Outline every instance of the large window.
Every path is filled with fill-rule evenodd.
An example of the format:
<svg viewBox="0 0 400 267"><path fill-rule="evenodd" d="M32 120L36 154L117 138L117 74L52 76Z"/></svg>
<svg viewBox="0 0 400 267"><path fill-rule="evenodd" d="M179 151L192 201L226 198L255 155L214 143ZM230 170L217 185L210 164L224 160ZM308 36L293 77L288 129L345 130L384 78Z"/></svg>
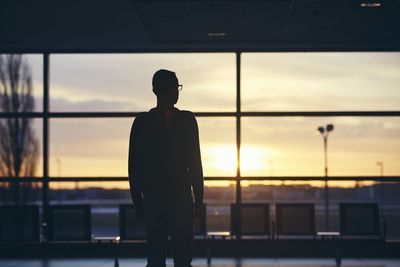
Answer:
<svg viewBox="0 0 400 267"><path fill-rule="evenodd" d="M14 125L29 125L31 142L36 150L29 150L35 159L31 164L34 168L24 173L2 172L0 177L1 203L15 203L15 191L20 190L19 198L25 203L66 204L84 203L93 205L93 235L109 235L117 233L117 204L131 202L127 174L127 159L130 127L138 112L146 111L155 106L156 100L152 92L151 79L155 71L163 68L175 71L183 87L177 107L193 111L198 121L206 189L205 194L209 230L229 231L230 217L229 204L236 202L260 202L273 204L281 202L313 202L317 209L317 230L325 230L325 183L328 179L331 231L338 228L338 204L342 202L377 202L389 224L389 238L400 238L400 233L394 227L400 219L398 193L400 149L400 53L383 53L212 53L66 54L24 55L23 59L29 68L32 106L24 110L10 110L1 100L0 115L3 136L8 131L8 139L1 138L2 152L14 136L23 135L23 131ZM316 128L330 123L335 126L328 139L328 177L324 176L324 151L323 140ZM1 168L7 170L7 162L3 159ZM3 101L6 96L4 89L0 93ZM18 96L25 96L21 87Z"/></svg>

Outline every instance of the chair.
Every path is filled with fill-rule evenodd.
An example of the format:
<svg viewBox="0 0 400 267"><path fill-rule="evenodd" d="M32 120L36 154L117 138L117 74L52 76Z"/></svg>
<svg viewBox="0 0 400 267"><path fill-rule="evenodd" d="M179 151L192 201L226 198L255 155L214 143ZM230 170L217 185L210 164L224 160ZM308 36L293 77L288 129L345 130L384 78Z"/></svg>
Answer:
<svg viewBox="0 0 400 267"><path fill-rule="evenodd" d="M136 218L134 205L130 204L119 204L119 227L121 240L145 240L145 228L144 221Z"/></svg>
<svg viewBox="0 0 400 267"><path fill-rule="evenodd" d="M380 230L379 211L378 204L374 203L342 203L339 205L340 209L340 230L342 236L365 237L381 236L382 234ZM385 237L385 233L383 233L383 238Z"/></svg>
<svg viewBox="0 0 400 267"><path fill-rule="evenodd" d="M48 229L49 241L90 241L91 237L91 211L90 205L53 205L48 207Z"/></svg>
<svg viewBox="0 0 400 267"><path fill-rule="evenodd" d="M4 206L0 206L0 241L39 241L39 210L38 206L32 205L25 205L21 206L11 205Z"/></svg>
<svg viewBox="0 0 400 267"><path fill-rule="evenodd" d="M245 203L241 204L231 204L231 235L236 235L263 236L270 235L270 223L269 208L269 204L261 203Z"/></svg>
<svg viewBox="0 0 400 267"><path fill-rule="evenodd" d="M287 236L315 236L315 211L314 204L306 203L280 203L276 205L276 234L278 238L280 235Z"/></svg>

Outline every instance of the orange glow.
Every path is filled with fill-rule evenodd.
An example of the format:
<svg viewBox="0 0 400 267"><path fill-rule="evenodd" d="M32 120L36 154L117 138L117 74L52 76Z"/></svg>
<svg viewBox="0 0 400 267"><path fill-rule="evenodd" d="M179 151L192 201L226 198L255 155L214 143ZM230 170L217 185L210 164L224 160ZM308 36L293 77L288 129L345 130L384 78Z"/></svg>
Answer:
<svg viewBox="0 0 400 267"><path fill-rule="evenodd" d="M271 159L277 154L271 150L265 147L247 146L242 146L240 151L241 155L241 160L240 164L241 170L242 175L251 176L255 176L261 172L271 172Z"/></svg>
<svg viewBox="0 0 400 267"><path fill-rule="evenodd" d="M129 189L129 182L127 181L118 181L94 182L76 182L73 181L69 182L53 182L49 183L49 187L51 190L66 189L78 189L97 188L95 187L106 189Z"/></svg>
<svg viewBox="0 0 400 267"><path fill-rule="evenodd" d="M205 187L227 187L234 186L236 182L232 181L205 181L204 183Z"/></svg>
<svg viewBox="0 0 400 267"><path fill-rule="evenodd" d="M129 182L119 181L112 182L108 181L104 182L72 182L51 182L49 186L51 190L66 189L84 189L91 188L118 189L129 189ZM271 186L306 186L317 187L321 188L325 186L325 181L280 181L274 180L254 181L244 180L240 182L242 187L247 187L260 185ZM349 188L369 186L376 184L376 182L372 181L328 181L329 187L344 188ZM237 185L235 181L205 181L204 184L206 188L214 188L218 187L222 188L226 187L226 188Z"/></svg>
<svg viewBox="0 0 400 267"><path fill-rule="evenodd" d="M215 145L206 148L203 153L204 157L204 167L209 168L218 175L225 176L229 173L232 177L236 175L237 162L236 147L233 145ZM253 174L259 172L263 170L269 170L270 166L269 159L271 158L272 152L265 148L258 148L254 146L241 146L241 160L240 164L242 173L248 173Z"/></svg>
<svg viewBox="0 0 400 267"><path fill-rule="evenodd" d="M64 158L63 173L60 173L58 164L51 164L51 173L61 174L61 176L81 177L88 176L110 177L117 176L127 176L126 169L126 160L103 159L76 157L74 158ZM236 148L234 145L223 144L206 146L202 153L203 157L203 166L205 170L205 177L209 171L215 175L212 176L235 176L237 163L236 154ZM241 174L247 176L257 176L258 173L265 173L272 174L272 167L270 158L277 158L278 153L264 147L258 148L255 146L243 146L241 149ZM50 189L74 189L95 187L99 187L109 189L129 189L129 183L117 181L115 182L54 182L50 183ZM274 180L254 181L244 180L240 182L242 187L248 187L254 185L279 186L300 186L325 187L325 181L278 181ZM328 181L330 187L352 188L358 186L369 186L375 183L372 181ZM229 187L236 184L234 181L205 181L205 187Z"/></svg>
<svg viewBox="0 0 400 267"><path fill-rule="evenodd" d="M220 175L225 175L227 174L231 176L235 176L236 172L237 159L236 158L236 147L233 145L220 144L222 145L213 145L204 148L202 152L204 173L206 173L208 169L209 171L217 176Z"/></svg>
<svg viewBox="0 0 400 267"><path fill-rule="evenodd" d="M243 187L247 187L255 185L279 186L305 186L318 187L320 188L325 187L325 181L289 181L281 180L283 181L273 180L256 181L252 181L244 180L246 181L241 181L241 186ZM330 187L343 188L353 188L357 186L361 187L366 186L371 186L375 184L377 182L371 181L359 181L358 183L355 181L328 181L328 186Z"/></svg>

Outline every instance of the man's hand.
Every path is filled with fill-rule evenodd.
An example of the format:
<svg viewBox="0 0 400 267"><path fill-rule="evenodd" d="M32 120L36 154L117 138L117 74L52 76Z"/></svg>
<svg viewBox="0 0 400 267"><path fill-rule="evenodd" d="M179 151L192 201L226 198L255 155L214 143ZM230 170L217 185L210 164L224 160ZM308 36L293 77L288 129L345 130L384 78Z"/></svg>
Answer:
<svg viewBox="0 0 400 267"><path fill-rule="evenodd" d="M199 217L203 216L203 203L195 203L194 206L194 217Z"/></svg>
<svg viewBox="0 0 400 267"><path fill-rule="evenodd" d="M143 205L141 204L138 205L137 203L135 206L135 213L136 217L140 220L143 220L144 219L143 212Z"/></svg>

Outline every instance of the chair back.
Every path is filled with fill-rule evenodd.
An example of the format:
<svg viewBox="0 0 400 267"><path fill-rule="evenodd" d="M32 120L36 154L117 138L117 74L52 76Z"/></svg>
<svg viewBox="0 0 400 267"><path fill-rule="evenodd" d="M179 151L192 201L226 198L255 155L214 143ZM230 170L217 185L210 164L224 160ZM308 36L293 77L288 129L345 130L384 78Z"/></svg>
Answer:
<svg viewBox="0 0 400 267"><path fill-rule="evenodd" d="M378 204L374 203L340 203L340 230L342 235L353 236L367 236L378 235L380 234L379 219L379 211Z"/></svg>
<svg viewBox="0 0 400 267"><path fill-rule="evenodd" d="M293 236L315 235L315 211L314 204L310 203L280 203L276 205L276 233L279 237L279 235Z"/></svg>
<svg viewBox="0 0 400 267"><path fill-rule="evenodd" d="M270 235L270 223L269 208L269 204L263 203L244 203L240 204L231 204L231 235Z"/></svg>
<svg viewBox="0 0 400 267"><path fill-rule="evenodd" d="M4 206L0 206L0 241L39 241L39 211L38 206L34 205L23 205L19 206L13 205L6 205Z"/></svg>
<svg viewBox="0 0 400 267"><path fill-rule="evenodd" d="M91 237L91 210L90 205L52 205L48 207L49 214L48 215L48 229L49 241L90 241Z"/></svg>

